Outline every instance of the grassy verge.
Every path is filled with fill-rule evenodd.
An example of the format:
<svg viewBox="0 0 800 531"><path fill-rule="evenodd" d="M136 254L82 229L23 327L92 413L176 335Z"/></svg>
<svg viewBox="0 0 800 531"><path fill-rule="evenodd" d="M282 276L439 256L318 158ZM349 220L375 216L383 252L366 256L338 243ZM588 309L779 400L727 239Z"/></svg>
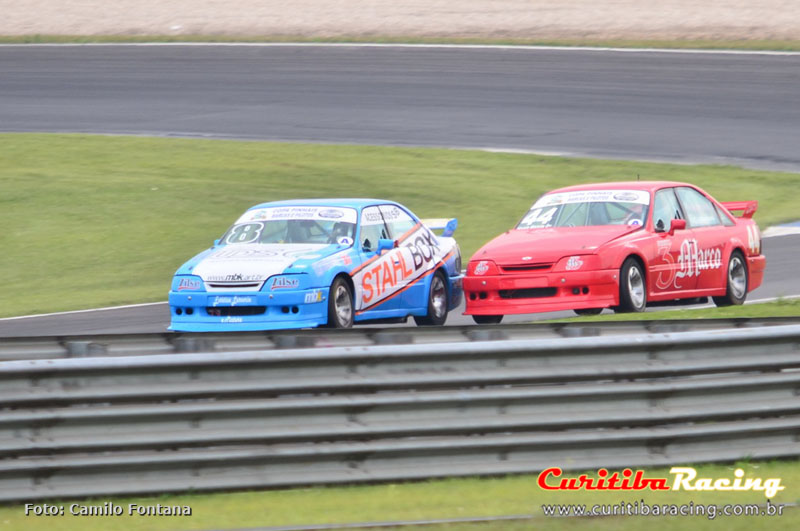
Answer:
<svg viewBox="0 0 800 531"><path fill-rule="evenodd" d="M773 302L716 308L692 308L657 311L651 311L644 313L635 313L615 314L607 310L596 316L585 316L566 319L559 319L558 321L586 322L603 321L659 320L678 319L713 319L783 317L800 316L800 299L780 299ZM757 291L748 296L752 299L758 298Z"/></svg>
<svg viewBox="0 0 800 531"><path fill-rule="evenodd" d="M43 44L134 43L164 42L169 43L211 43L232 42L255 43L358 43L401 44L440 44L546 46L632 48L735 50L780 51L800 51L800 41L792 40L737 39L711 40L678 39L674 40L645 40L623 39L603 40L567 39L477 38L396 36L357 36L313 37L297 35L256 35L252 36L230 35L95 35L88 36L75 35L36 35L0 36L0 44Z"/></svg>
<svg viewBox="0 0 800 531"><path fill-rule="evenodd" d="M398 200L422 217L457 216L460 224L456 234L466 260L480 245L512 226L542 192L569 184L641 178L692 181L722 200L759 199L760 207L756 217L762 227L796 218L796 175L719 166L693 166L567 158L472 151L156 138L34 134L0 134L0 227L0 241L5 259L0 262L0 277L5 279L0 317L164 300L173 271L184 261L212 243L242 211L258 202L299 197L374 197Z"/></svg>
<svg viewBox="0 0 800 531"><path fill-rule="evenodd" d="M0 507L0 529L54 530L179 529L231 529L257 527L407 520L418 520L515 515L533 515L533 521L517 524L507 523L485 526L494 529L603 529L636 530L646 524L651 529L674 529L678 524L690 529L703 529L710 521L709 516L687 517L606 517L599 519L545 518L542 504L601 504L609 506L643 501L649 505L677 504L714 505L721 507L726 504L765 504L767 499L763 492L616 491L546 491L538 487L536 475L499 478L471 479L450 479L411 483L170 496L147 498L107 499L47 502L65 508L64 517L25 517L23 503ZM735 468L742 468L746 478L780 478L784 490L770 500L774 504L796 503L800 481L800 462L745 462L734 465L700 465L696 467L699 477L734 479ZM800 524L800 511L787 507L781 517L725 517L719 514L713 521L717 529L750 529L755 528L796 529ZM180 517L127 516L129 503L147 506L158 504L169 506L190 506L193 515ZM125 516L74 517L69 514L71 504L102 505L106 500L124 508ZM667 479L671 488L674 477L667 468L645 470L645 477ZM579 473L564 473L564 477L577 477ZM586 472L591 477L597 477L597 470Z"/></svg>

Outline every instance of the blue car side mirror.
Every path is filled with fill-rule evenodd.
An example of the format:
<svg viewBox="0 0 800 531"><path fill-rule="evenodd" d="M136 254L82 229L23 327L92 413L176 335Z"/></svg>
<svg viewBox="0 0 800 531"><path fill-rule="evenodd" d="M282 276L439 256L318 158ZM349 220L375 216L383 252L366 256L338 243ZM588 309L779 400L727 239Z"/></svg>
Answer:
<svg viewBox="0 0 800 531"><path fill-rule="evenodd" d="M396 247L397 243L395 240L389 239L378 239L377 253L380 254L385 250L390 250Z"/></svg>

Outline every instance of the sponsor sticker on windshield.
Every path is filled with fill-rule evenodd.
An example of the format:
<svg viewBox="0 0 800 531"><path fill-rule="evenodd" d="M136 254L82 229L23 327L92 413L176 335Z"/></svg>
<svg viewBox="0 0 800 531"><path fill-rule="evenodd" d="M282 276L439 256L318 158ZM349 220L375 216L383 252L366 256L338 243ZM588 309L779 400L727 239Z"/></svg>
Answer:
<svg viewBox="0 0 800 531"><path fill-rule="evenodd" d="M541 208L558 205L574 203L601 202L613 202L634 203L646 205L650 205L650 196L649 192L640 190L587 190L583 191L562 192L545 195L535 202L532 208Z"/></svg>
<svg viewBox="0 0 800 531"><path fill-rule="evenodd" d="M333 220L351 223L356 223L357 217L355 209L343 207L319 206L287 206L283 207L268 207L248 210L237 220L236 224L246 223L256 221L283 220Z"/></svg>

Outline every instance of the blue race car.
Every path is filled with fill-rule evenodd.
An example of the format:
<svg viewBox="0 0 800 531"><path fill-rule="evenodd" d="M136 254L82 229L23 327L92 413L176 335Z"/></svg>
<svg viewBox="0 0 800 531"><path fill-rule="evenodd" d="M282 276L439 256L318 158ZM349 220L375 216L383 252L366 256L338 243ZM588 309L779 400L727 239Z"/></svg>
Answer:
<svg viewBox="0 0 800 531"><path fill-rule="evenodd" d="M187 332L264 330L315 327L349 328L355 323L382 320L404 321L411 315L418 325L443 325L449 312L460 304L462 296L461 254L456 241L451 237L457 225L457 219L422 222L401 204L373 199L315 199L262 203L247 210L213 246L185 263L175 274L169 295L171 314L170 330ZM442 235L436 236L432 230L443 230Z"/></svg>

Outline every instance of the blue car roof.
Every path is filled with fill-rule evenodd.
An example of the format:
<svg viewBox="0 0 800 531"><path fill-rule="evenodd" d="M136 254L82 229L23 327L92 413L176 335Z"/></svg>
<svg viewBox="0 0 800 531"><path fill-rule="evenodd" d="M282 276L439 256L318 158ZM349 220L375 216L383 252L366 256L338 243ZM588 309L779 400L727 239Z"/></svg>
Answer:
<svg viewBox="0 0 800 531"><path fill-rule="evenodd" d="M398 204L394 201L366 198L332 198L318 199L298 199L278 201L262 203L254 206L247 210L258 208L282 206L331 206L350 207L360 209L375 204Z"/></svg>

